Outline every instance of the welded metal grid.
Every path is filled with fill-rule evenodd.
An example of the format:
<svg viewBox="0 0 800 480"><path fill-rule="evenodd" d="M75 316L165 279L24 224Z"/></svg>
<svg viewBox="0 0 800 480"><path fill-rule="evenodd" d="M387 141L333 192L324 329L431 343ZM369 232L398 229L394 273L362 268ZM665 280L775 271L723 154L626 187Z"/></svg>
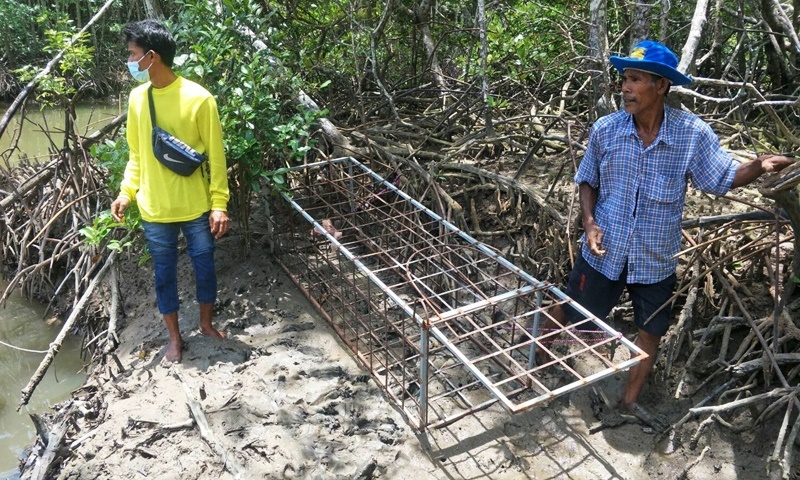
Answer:
<svg viewBox="0 0 800 480"><path fill-rule="evenodd" d="M395 173L385 180L351 157L293 168L288 175L288 191L282 195L292 208L274 215L279 262L365 366L387 394L421 428L442 426L499 401L511 412L522 411L638 363L645 355L633 344L563 294L557 287L529 276L490 248L455 227L400 190L405 178ZM555 304L573 306L584 319L546 331L539 331ZM627 352L614 362L611 353L620 344ZM546 352L543 362L536 362L537 352Z"/></svg>

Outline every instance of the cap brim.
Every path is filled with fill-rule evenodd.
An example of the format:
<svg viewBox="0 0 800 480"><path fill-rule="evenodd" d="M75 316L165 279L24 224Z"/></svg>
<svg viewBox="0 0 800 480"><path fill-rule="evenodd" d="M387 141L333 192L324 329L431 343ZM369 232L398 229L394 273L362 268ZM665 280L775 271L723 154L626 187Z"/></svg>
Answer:
<svg viewBox="0 0 800 480"><path fill-rule="evenodd" d="M661 63L634 59L626 57L611 56L610 60L613 66L621 73L626 69L635 69L650 72L667 78L673 85L678 86L686 85L692 82L691 77L685 75L675 69Z"/></svg>

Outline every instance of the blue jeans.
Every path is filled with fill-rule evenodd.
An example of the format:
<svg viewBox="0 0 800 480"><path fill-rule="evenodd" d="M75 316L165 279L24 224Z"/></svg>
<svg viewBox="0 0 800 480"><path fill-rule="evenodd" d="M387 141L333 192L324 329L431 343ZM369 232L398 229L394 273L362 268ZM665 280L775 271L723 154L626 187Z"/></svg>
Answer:
<svg viewBox="0 0 800 480"><path fill-rule="evenodd" d="M154 261L156 300L161 314L177 313L180 307L177 284L178 242L179 233L182 232L187 241L188 250L194 269L196 285L196 297L199 304L212 304L216 301L217 283L214 261L214 239L210 229L208 212L195 220L171 223L155 223L142 221L149 250Z"/></svg>

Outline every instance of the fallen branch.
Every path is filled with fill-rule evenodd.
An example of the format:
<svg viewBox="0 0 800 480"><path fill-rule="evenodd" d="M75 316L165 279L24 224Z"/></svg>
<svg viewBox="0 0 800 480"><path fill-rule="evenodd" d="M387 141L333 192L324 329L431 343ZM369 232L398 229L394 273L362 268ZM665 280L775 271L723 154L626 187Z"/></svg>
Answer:
<svg viewBox="0 0 800 480"><path fill-rule="evenodd" d="M373 475L377 467L377 462L375 458L370 458L365 465L362 466L353 478L353 480L368 480L373 478Z"/></svg>
<svg viewBox="0 0 800 480"><path fill-rule="evenodd" d="M23 197L29 192L38 186L51 180L55 172L55 166L59 160L57 160L45 166L36 174L25 180L22 184L15 188L13 192L5 198L0 201L0 211L5 210L14 202Z"/></svg>
<svg viewBox="0 0 800 480"><path fill-rule="evenodd" d="M93 292L113 263L116 257L117 251L112 251L101 269L91 282L73 309L69 317L65 322L55 340L50 344L50 348L34 374L29 381L25 388L21 391L22 395L17 411L23 406L27 404L33 392L44 376L59 350L64 340L69 333L91 297Z"/></svg>
<svg viewBox="0 0 800 480"><path fill-rule="evenodd" d="M120 342L116 332L119 306L119 292L117 274L117 269L116 267L111 270L110 282L111 298L111 304L109 314L109 323L107 331L106 343L104 347L104 353L107 354L116 349Z"/></svg>
<svg viewBox="0 0 800 480"><path fill-rule="evenodd" d="M777 388L765 393L726 403L726 404L704 407L699 407L690 409L690 413L696 416L708 413L720 413L729 411L765 400L781 397L788 394L795 394L800 391L800 387L792 388Z"/></svg>
<svg viewBox="0 0 800 480"><path fill-rule="evenodd" d="M758 359L740 363L727 368L727 371L736 377L739 377L747 375L759 370L763 369L766 363L764 357ZM786 354L775 354L774 357L776 365L782 365L800 363L800 353L788 353Z"/></svg>
<svg viewBox="0 0 800 480"><path fill-rule="evenodd" d="M691 328L693 312L698 290L697 283L694 283L690 288L684 305L679 316L678 322L675 328L671 330L665 342L666 347L666 365L664 377L668 377L672 369L674 362L679 355L684 338L687 338L691 349L691 335L686 335L686 331ZM699 277L700 271L700 263L696 262L693 268L693 273L695 277Z"/></svg>
<svg viewBox="0 0 800 480"><path fill-rule="evenodd" d="M688 472L702 461L706 453L711 450L709 446L705 446L697 458L687 465L677 477L677 480L686 480L688 477Z"/></svg>

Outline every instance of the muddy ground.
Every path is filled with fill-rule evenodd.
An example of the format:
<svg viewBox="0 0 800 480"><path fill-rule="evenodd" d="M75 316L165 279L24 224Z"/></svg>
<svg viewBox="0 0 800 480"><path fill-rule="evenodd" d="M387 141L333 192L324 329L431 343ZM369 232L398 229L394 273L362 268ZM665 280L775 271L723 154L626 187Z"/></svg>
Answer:
<svg viewBox="0 0 800 480"><path fill-rule="evenodd" d="M137 267L133 255L120 264L125 315L117 353L122 370L111 361L97 369L84 388L75 393L85 412L78 422L82 430L68 441L71 453L57 479L205 479L262 478L344 479L357 478L406 479L648 479L655 478L718 479L765 478L765 458L772 452L770 424L738 436L712 426L691 449L688 443L698 424L690 421L676 435L664 437L635 421L589 433L599 423L592 410L591 388L585 388L527 413L512 415L497 404L444 428L420 432L410 426L399 411L389 403L367 371L359 367L338 337L273 260L259 236L250 255L243 254L241 234L235 229L218 242L217 257L220 291L215 323L229 335L223 342L197 334L198 314L189 259L184 253L180 262L181 326L186 346L181 364L169 365L162 362L167 335L155 306L151 266ZM640 401L674 424L701 398L673 399L674 382L653 376ZM626 377L624 372L603 381L600 386L611 404L617 402ZM193 397L208 423L204 433L192 419L188 400ZM613 324L631 338L634 331L624 317ZM264 231L257 220L255 231Z"/></svg>

